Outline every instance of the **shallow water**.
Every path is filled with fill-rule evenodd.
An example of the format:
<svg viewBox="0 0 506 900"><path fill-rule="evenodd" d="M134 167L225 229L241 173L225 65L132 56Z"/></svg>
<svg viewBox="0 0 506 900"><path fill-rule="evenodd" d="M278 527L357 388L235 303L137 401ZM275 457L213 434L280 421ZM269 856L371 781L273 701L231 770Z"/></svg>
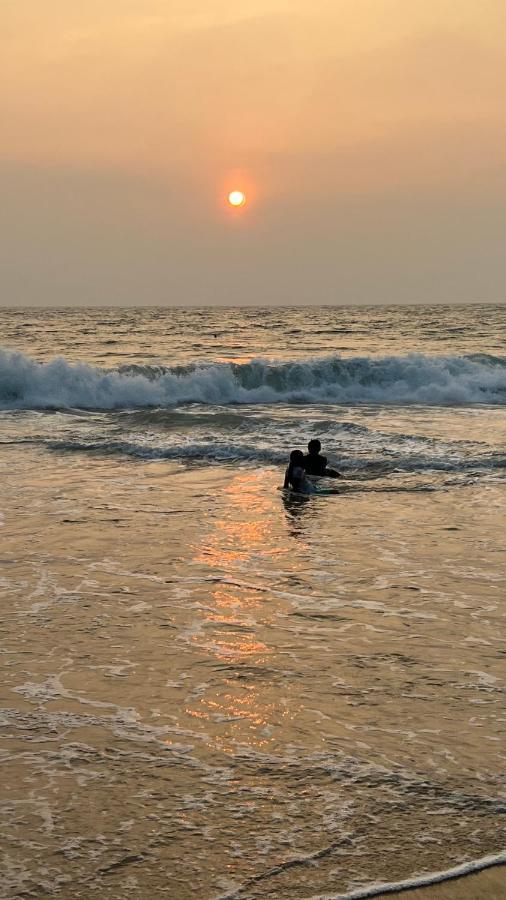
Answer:
<svg viewBox="0 0 506 900"><path fill-rule="evenodd" d="M471 310L147 311L2 312L4 346L46 363L57 351L68 360L55 376L17 357L5 363L0 428L4 693L2 748L5 896L30 896L52 891L63 898L147 896L310 898L448 868L504 849L504 662L505 482L504 309ZM78 386L72 364L160 366L174 378L173 366L226 362L223 345L209 336L226 315L240 334L228 333L229 357L241 364L258 357L304 363L305 392L320 390L319 402L284 395L238 402L170 399L151 408L144 392L160 375L148 369L139 405L60 408L61 393L87 391L98 370L82 369ZM278 490L287 451L317 433L344 476L339 497L289 498ZM408 399L345 402L341 370L333 365L326 403L324 380L312 357L362 359L354 368L364 392L364 366L392 355L411 392ZM445 399L420 402L415 363L402 362L411 351L423 354L426 375L444 358ZM304 340L282 347L291 327L304 333ZM332 330L340 320L351 330L346 339ZM480 371L465 368L481 353ZM269 388L281 395L277 370ZM115 339L116 349L104 351L103 342ZM476 400L477 379L487 399ZM395 393L399 378L382 385Z"/></svg>

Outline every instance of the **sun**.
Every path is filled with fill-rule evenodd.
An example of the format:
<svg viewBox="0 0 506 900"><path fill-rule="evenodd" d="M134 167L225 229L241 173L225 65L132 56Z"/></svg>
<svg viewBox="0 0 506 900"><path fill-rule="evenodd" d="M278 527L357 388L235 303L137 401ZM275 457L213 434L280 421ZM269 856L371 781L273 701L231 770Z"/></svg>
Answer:
<svg viewBox="0 0 506 900"><path fill-rule="evenodd" d="M240 207L245 205L246 201L246 196L243 191L237 190L232 190L228 195L228 203L233 207Z"/></svg>

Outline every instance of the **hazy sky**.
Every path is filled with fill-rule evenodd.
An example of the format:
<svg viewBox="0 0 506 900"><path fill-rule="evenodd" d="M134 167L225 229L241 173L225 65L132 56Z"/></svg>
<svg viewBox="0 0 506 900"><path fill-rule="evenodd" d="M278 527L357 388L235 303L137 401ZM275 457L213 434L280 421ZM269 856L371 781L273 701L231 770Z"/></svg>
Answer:
<svg viewBox="0 0 506 900"><path fill-rule="evenodd" d="M203 304L212 303L503 302L506 298L506 0L135 0L0 0L0 304L5 305ZM227 209L225 194L235 187L245 190L250 202L238 213Z"/></svg>

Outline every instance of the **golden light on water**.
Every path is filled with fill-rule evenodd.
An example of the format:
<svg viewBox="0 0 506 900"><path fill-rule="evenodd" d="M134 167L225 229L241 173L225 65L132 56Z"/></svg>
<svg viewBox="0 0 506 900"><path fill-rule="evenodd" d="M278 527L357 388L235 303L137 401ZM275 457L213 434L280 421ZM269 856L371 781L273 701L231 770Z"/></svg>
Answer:
<svg viewBox="0 0 506 900"><path fill-rule="evenodd" d="M232 190L228 195L228 203L233 207L237 208L245 205L246 201L246 196L243 191L237 190Z"/></svg>

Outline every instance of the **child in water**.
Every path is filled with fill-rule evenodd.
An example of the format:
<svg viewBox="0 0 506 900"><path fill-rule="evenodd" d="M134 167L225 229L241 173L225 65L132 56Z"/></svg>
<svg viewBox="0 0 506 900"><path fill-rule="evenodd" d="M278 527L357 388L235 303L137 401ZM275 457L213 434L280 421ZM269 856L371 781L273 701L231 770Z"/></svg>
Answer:
<svg viewBox="0 0 506 900"><path fill-rule="evenodd" d="M304 468L304 455L302 451L298 450L293 450L290 454L290 461L285 473L284 488L290 488L298 493L305 494L312 494L317 492L315 487L307 477Z"/></svg>

